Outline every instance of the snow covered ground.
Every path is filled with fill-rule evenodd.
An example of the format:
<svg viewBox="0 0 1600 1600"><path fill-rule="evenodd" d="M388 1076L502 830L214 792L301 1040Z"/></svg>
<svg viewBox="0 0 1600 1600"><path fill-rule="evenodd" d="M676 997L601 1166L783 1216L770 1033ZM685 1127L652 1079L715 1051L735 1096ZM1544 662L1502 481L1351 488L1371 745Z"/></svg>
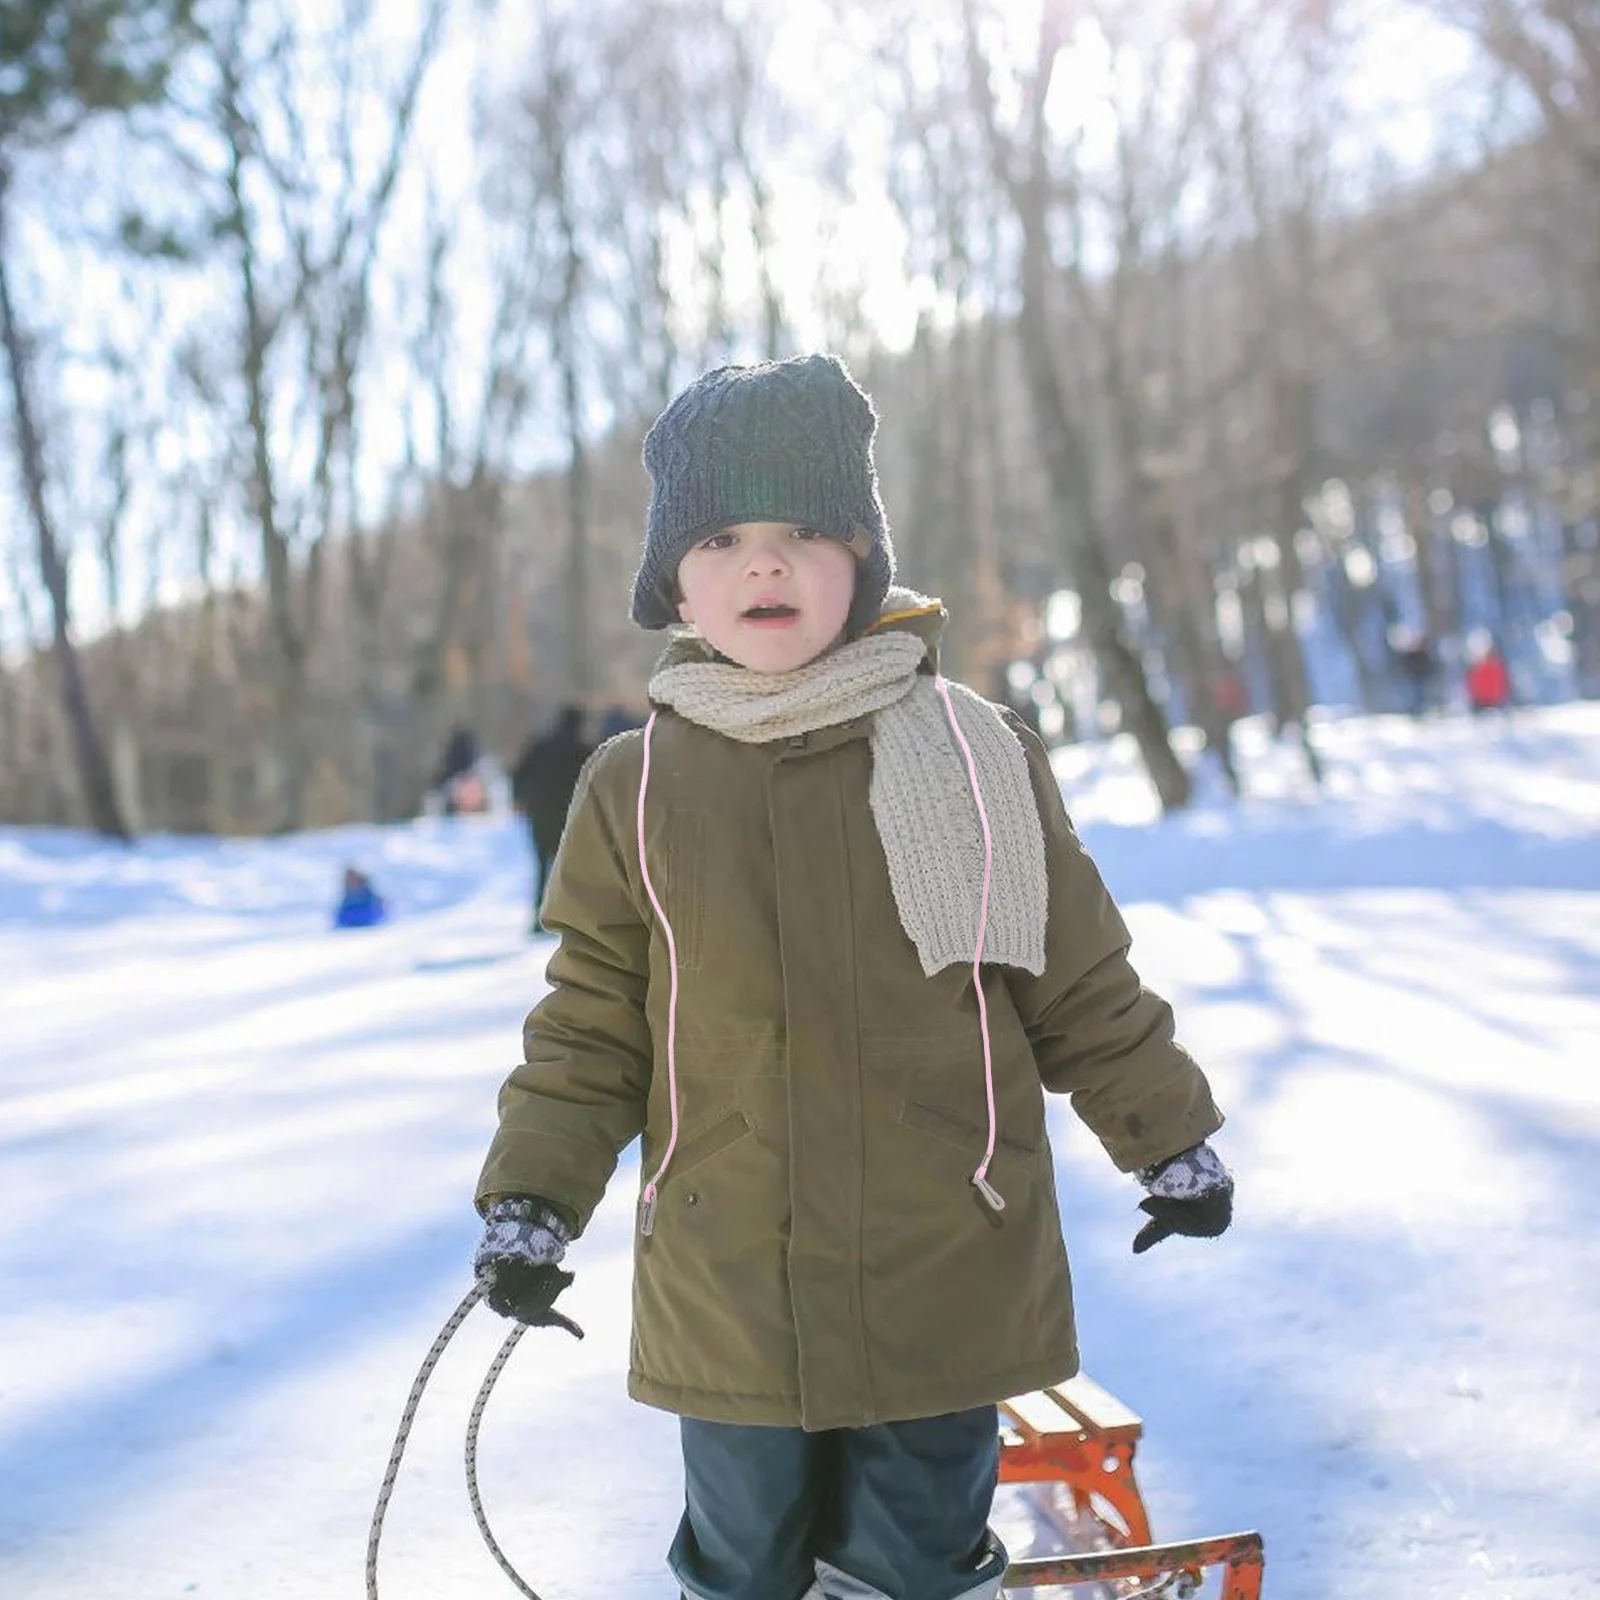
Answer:
<svg viewBox="0 0 1600 1600"><path fill-rule="evenodd" d="M1231 1119L1217 1142L1239 1175L1239 1221L1223 1242L1172 1241L1135 1260L1136 1194L1059 1104L1053 1121L1089 1371L1147 1417L1139 1470L1159 1538L1259 1527L1267 1538L1267 1600L1564 1600L1600 1592L1600 706L1528 711L1509 724L1377 719L1326 724L1329 795L1311 795L1288 757L1245 740L1254 797L1159 823L1125 750L1068 751L1060 763L1068 799L1131 921L1145 978L1167 992ZM525 939L525 854L511 823L433 821L267 842L149 841L127 854L63 834L0 829L0 1595L22 1600L359 1598L368 1521L399 1410L422 1355L468 1284L472 1183L550 946ZM484 1423L480 1471L489 1514L509 1555L549 1600L660 1600L671 1592L661 1557L679 1511L675 1421L625 1400L626 1301L634 1157L571 1258L579 1278L564 1302L589 1335L533 1334L508 1366ZM513 1591L480 1545L464 1495L459 1453L468 1406L505 1325L478 1311L453 1344L425 1401L388 1519L380 1573L385 1600L476 1600ZM335 935L326 923L338 867L349 858L372 870L398 912L386 928Z"/></svg>

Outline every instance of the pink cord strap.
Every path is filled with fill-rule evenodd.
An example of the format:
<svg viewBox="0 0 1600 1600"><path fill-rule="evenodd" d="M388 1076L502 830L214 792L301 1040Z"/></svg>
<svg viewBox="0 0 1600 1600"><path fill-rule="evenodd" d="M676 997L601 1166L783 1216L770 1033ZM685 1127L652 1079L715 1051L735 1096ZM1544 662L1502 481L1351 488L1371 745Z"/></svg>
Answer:
<svg viewBox="0 0 1600 1600"><path fill-rule="evenodd" d="M992 837L973 754L956 716L946 680L940 674L934 680L958 744L964 756L984 842L985 861L973 969L983 1049L988 1130L985 1154L970 1180L995 1212L1005 1209L1005 1200L987 1179L997 1137L992 1050L981 968L992 877ZM645 1236L652 1234L660 1184L674 1153L678 1136L675 1036L679 981L675 937L650 875L645 852L645 810L651 765L652 737L657 715L653 710L643 730L643 762L637 812L637 838L641 872L650 901L662 927L668 947L670 976L667 1029L670 1125L669 1141L661 1163L643 1189L640 1229Z"/></svg>
<svg viewBox="0 0 1600 1600"><path fill-rule="evenodd" d="M1005 1200L988 1180L988 1171L996 1145L997 1127L991 1043L981 969L992 875L992 838L975 762L969 743L959 724L946 680L942 675L935 675L934 683L943 701L952 730L964 756L984 842L984 872L973 968L973 974L979 1012L983 1051L988 1122L988 1139L983 1159L970 1180L991 1208L997 1212L1005 1209Z"/></svg>
<svg viewBox="0 0 1600 1600"><path fill-rule="evenodd" d="M637 834L640 868L648 896L664 932L668 948L670 977L666 1048L669 1082L670 1134L667 1147L659 1167L646 1184L642 1195L640 1225L642 1234L649 1236L653 1231L659 1185L674 1153L678 1135L678 1109L676 1085L675 1030L678 993L678 968L673 930L655 890L646 859L645 840L645 808L650 772L653 731L658 715L652 710L643 732L643 761L637 811Z"/></svg>

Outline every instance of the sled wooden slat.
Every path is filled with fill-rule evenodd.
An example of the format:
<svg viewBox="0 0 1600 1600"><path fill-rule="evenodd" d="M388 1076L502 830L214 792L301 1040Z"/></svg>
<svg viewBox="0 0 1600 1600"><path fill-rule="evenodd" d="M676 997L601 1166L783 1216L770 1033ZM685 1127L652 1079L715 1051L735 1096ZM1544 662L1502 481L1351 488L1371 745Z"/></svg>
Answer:
<svg viewBox="0 0 1600 1600"><path fill-rule="evenodd" d="M1014 1397L1003 1403L1003 1408L1020 1428L1025 1437L1046 1438L1068 1431L1078 1433L1085 1432L1083 1420L1046 1389Z"/></svg>
<svg viewBox="0 0 1600 1600"><path fill-rule="evenodd" d="M1044 1392L1066 1408L1090 1431L1104 1438L1137 1441L1143 1434L1142 1419L1119 1399L1085 1374L1081 1374Z"/></svg>

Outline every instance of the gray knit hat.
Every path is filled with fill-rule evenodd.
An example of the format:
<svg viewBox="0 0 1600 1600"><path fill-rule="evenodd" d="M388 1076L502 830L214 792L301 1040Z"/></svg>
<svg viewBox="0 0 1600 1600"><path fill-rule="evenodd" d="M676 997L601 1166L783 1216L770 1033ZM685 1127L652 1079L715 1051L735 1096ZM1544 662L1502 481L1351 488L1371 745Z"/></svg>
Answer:
<svg viewBox="0 0 1600 1600"><path fill-rule="evenodd" d="M694 381L663 411L644 440L643 459L652 481L641 562L634 584L631 616L642 628L659 629L679 621L674 585L680 560L699 539L718 527L741 521L791 520L845 540L862 530L870 542L859 571L847 625L852 634L878 615L894 572L893 553L871 451L877 419L870 401L836 356L816 354L783 361L713 369Z"/></svg>

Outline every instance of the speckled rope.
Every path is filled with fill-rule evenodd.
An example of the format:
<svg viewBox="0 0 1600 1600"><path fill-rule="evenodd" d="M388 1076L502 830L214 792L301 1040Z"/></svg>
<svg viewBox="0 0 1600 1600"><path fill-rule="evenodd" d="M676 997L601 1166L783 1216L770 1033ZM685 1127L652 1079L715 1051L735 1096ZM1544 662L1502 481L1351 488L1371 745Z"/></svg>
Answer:
<svg viewBox="0 0 1600 1600"><path fill-rule="evenodd" d="M477 1480L476 1461L478 1432L489 1397L498 1378L516 1345L528 1327L519 1322L512 1328L490 1366L478 1392L470 1414L466 1436L465 1459L468 1493L478 1528L490 1553L518 1590L530 1600L541 1599L523 1579L503 1553L492 1533L482 1506ZM578 1338L583 1338L583 1331L569 1319L552 1310L546 1313L553 1325L561 1326Z"/></svg>
<svg viewBox="0 0 1600 1600"><path fill-rule="evenodd" d="M368 1600L378 1600L377 1561L384 1518L420 1401L433 1372L448 1344L485 1291L482 1283L475 1283L446 1321L424 1359L409 1392L381 1484L369 1532L366 1559L366 1591ZM468 1422L465 1452L468 1491L478 1529L492 1556L527 1600L541 1600L537 1593L523 1580L500 1549L488 1525L477 1484L476 1461L478 1431L490 1392L528 1326L517 1322L504 1340L477 1394ZM561 1327L581 1339L584 1331L559 1312L550 1311L548 1324Z"/></svg>

